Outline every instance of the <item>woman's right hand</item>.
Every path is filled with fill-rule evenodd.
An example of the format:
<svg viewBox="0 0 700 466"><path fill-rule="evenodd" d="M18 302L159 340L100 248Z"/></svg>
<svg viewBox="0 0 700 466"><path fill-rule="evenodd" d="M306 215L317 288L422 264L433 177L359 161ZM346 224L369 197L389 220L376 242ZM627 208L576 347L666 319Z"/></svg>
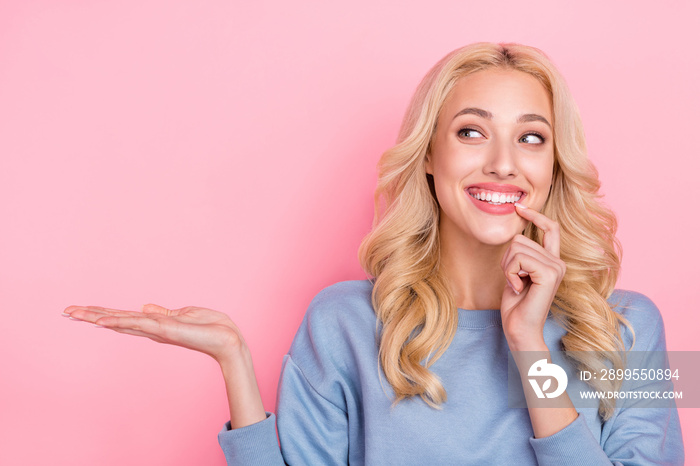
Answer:
<svg viewBox="0 0 700 466"><path fill-rule="evenodd" d="M239 356L245 349L245 343L239 329L226 314L209 309L191 306L172 310L153 304L145 304L142 312L126 311L93 306L70 306L64 311L64 315L73 319L88 322L121 333L145 337L157 342L180 346L207 354L221 363L232 357Z"/></svg>
<svg viewBox="0 0 700 466"><path fill-rule="evenodd" d="M193 306L172 310L153 304L148 304L143 307L143 312L126 311L93 306L70 306L64 310L64 315L74 320L88 322L121 333L145 337L157 342L180 346L207 354L214 358L220 364L226 387L229 404L231 425L233 429L243 427L264 420L266 416L255 375L251 356L239 329L226 314L212 310Z"/></svg>

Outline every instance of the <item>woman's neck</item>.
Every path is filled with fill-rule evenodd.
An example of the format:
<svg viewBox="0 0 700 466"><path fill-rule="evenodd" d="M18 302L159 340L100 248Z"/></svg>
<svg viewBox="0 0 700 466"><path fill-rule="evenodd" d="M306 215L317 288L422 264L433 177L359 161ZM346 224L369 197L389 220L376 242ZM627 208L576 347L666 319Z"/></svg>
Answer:
<svg viewBox="0 0 700 466"><path fill-rule="evenodd" d="M492 246L471 241L457 240L446 235L440 230L440 267L451 288L457 307L470 310L493 309L499 309L506 280L500 265L501 260L509 244Z"/></svg>

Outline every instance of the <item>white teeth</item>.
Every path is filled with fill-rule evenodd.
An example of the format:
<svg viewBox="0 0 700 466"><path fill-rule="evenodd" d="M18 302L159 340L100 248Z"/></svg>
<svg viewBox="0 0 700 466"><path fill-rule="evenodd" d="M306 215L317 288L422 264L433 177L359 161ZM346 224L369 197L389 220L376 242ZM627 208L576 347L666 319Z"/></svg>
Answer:
<svg viewBox="0 0 700 466"><path fill-rule="evenodd" d="M468 193L473 197L481 201L487 202L493 205L501 205L507 203L513 203L519 201L522 196L521 194L507 194L503 193L481 192L475 193Z"/></svg>

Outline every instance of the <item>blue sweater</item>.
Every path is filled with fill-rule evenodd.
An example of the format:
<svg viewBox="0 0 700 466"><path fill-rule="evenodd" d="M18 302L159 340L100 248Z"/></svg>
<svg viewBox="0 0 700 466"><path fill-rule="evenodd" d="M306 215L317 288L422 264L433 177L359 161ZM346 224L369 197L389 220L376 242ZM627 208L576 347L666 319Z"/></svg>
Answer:
<svg viewBox="0 0 700 466"><path fill-rule="evenodd" d="M378 364L377 320L371 304L372 285L368 280L336 283L320 292L311 303L288 354L284 358L278 393L277 419L270 413L265 421L231 431L229 422L219 434L219 441L229 465L363 465L407 464L602 465L682 464L684 457L679 418L676 408L617 408L612 418L602 423L596 408L576 406L579 416L570 425L549 437L535 438L527 409L509 408L507 401L508 346L502 328L499 310L459 310L458 329L450 347L431 368L441 379L449 397L440 410L432 409L419 398L402 401L392 408L393 392ZM635 351L666 351L663 321L657 307L642 294L616 290L610 300L631 323L636 333ZM545 341L551 351L558 351L565 330L549 317L544 328ZM623 326L623 336L627 348L631 346L632 335ZM281 452L275 432L276 422Z"/></svg>

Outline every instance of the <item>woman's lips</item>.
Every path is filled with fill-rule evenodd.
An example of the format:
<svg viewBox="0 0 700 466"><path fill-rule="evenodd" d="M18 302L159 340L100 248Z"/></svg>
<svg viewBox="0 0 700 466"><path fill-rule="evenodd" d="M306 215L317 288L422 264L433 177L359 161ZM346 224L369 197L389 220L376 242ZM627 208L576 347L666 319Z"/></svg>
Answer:
<svg viewBox="0 0 700 466"><path fill-rule="evenodd" d="M504 215L516 212L515 211L514 203L523 199L527 194L518 187L510 185L500 185L490 184L489 186L481 185L471 186L464 190L466 194L473 203L481 210L487 213L497 215Z"/></svg>

